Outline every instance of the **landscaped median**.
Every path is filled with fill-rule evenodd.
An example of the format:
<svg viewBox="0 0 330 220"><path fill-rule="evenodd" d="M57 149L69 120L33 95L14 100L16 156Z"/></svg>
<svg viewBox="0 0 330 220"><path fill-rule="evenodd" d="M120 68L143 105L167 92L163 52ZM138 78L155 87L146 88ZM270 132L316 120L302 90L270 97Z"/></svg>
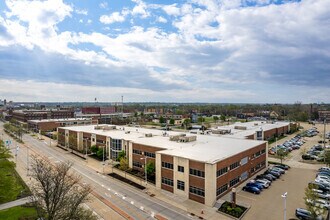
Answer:
<svg viewBox="0 0 330 220"><path fill-rule="evenodd" d="M241 219L245 213L248 209L248 208L235 204L237 205L234 207L232 207L232 203L225 201L218 210L219 212L223 214L228 215L231 217L234 217L236 219Z"/></svg>

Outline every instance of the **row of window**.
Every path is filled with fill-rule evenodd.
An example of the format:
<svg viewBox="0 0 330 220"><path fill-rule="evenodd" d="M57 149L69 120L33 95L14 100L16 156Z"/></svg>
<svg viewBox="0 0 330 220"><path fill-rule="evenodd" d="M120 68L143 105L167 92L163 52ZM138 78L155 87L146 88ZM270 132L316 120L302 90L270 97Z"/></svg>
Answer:
<svg viewBox="0 0 330 220"><path fill-rule="evenodd" d="M205 196L205 193L204 189L199 188L192 186L189 187L189 192L196 195L203 197Z"/></svg>
<svg viewBox="0 0 330 220"><path fill-rule="evenodd" d="M145 152L144 151L144 155L148 157L155 158L155 153Z"/></svg>
<svg viewBox="0 0 330 220"><path fill-rule="evenodd" d="M133 149L133 154L135 154L142 155L142 151L135 149Z"/></svg>
<svg viewBox="0 0 330 220"><path fill-rule="evenodd" d="M237 184L237 182L238 184L240 180L239 177L237 177L235 178L231 180L230 179L229 186L230 187L231 187Z"/></svg>
<svg viewBox="0 0 330 220"><path fill-rule="evenodd" d="M200 177L203 177L204 179L205 175L205 172L203 171L198 170L190 168L189 170L189 174L192 175Z"/></svg>
<svg viewBox="0 0 330 220"><path fill-rule="evenodd" d="M265 148L264 150L263 148L262 150L257 152L252 155L252 159L255 158L259 157L261 155L265 154L266 152Z"/></svg>
<svg viewBox="0 0 330 220"><path fill-rule="evenodd" d="M238 161L230 165L230 170L232 170L240 166L240 162Z"/></svg>
<svg viewBox="0 0 330 220"><path fill-rule="evenodd" d="M228 184L227 183L223 185L218 188L217 188L216 192L216 196L218 196L227 191L228 187Z"/></svg>
<svg viewBox="0 0 330 220"><path fill-rule="evenodd" d="M165 177L162 177L162 183L169 186L173 186L173 180L170 179Z"/></svg>
<svg viewBox="0 0 330 220"><path fill-rule="evenodd" d="M228 172L228 167L225 167L217 171L216 176L218 177Z"/></svg>
<svg viewBox="0 0 330 220"><path fill-rule="evenodd" d="M166 162L162 162L162 167L165 168L169 169L173 169L173 164L171 163Z"/></svg>

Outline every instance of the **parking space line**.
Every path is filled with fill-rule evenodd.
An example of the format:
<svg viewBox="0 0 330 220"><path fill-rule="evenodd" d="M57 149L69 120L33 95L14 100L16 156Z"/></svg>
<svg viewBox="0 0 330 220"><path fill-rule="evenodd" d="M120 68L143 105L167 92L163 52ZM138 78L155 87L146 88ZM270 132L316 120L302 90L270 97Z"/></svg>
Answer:
<svg viewBox="0 0 330 220"><path fill-rule="evenodd" d="M237 194L237 195L242 197L245 198L255 201L257 200L250 197L244 196L240 194Z"/></svg>

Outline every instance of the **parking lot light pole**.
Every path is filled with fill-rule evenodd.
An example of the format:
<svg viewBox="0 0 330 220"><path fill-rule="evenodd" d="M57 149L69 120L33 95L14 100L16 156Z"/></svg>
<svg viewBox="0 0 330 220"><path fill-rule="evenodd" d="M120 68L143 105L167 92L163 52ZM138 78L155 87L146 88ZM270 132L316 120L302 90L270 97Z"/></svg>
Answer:
<svg viewBox="0 0 330 220"><path fill-rule="evenodd" d="M282 195L281 196L284 200L284 220L286 220L286 204L287 192L286 192Z"/></svg>

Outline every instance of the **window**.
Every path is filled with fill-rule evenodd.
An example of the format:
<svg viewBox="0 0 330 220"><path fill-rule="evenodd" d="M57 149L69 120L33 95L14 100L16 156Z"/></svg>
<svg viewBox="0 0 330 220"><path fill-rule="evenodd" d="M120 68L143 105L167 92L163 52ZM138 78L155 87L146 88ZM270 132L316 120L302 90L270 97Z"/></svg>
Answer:
<svg viewBox="0 0 330 220"><path fill-rule="evenodd" d="M261 154L265 154L266 150L264 149L262 149L261 152Z"/></svg>
<svg viewBox="0 0 330 220"><path fill-rule="evenodd" d="M223 185L218 188L217 187L216 196L218 196L227 191L228 187L228 184L227 183Z"/></svg>
<svg viewBox="0 0 330 220"><path fill-rule="evenodd" d="M155 153L145 152L144 151L144 155L148 157L155 158Z"/></svg>
<svg viewBox="0 0 330 220"><path fill-rule="evenodd" d="M133 154L135 154L142 155L142 151L135 149L133 149Z"/></svg>
<svg viewBox="0 0 330 220"><path fill-rule="evenodd" d="M235 177L237 178L232 179L229 184L230 188L231 187L237 184L238 182L239 184L239 177Z"/></svg>
<svg viewBox="0 0 330 220"><path fill-rule="evenodd" d="M173 186L173 180L169 179L165 177L162 177L162 184L168 185L169 186Z"/></svg>
<svg viewBox="0 0 330 220"><path fill-rule="evenodd" d="M261 153L260 151L259 151L255 153L255 157L259 157Z"/></svg>
<svg viewBox="0 0 330 220"><path fill-rule="evenodd" d="M178 166L178 172L184 172L184 167L182 166Z"/></svg>
<svg viewBox="0 0 330 220"><path fill-rule="evenodd" d="M241 159L241 166L244 165L248 162L248 157L244 157L246 158Z"/></svg>
<svg viewBox="0 0 330 220"><path fill-rule="evenodd" d="M218 177L228 172L228 167L225 167L217 171L216 176L217 174L217 178Z"/></svg>
<svg viewBox="0 0 330 220"><path fill-rule="evenodd" d="M177 181L177 189L179 189L184 191L185 189L185 182L178 180Z"/></svg>
<svg viewBox="0 0 330 220"><path fill-rule="evenodd" d="M173 169L173 164L166 162L162 162L162 167L165 168L169 169Z"/></svg>
<svg viewBox="0 0 330 220"><path fill-rule="evenodd" d="M198 170L194 169L191 169L190 167L190 173L189 171L190 175L198 176L199 177L203 177L204 178L205 176L205 172L203 171Z"/></svg>
<svg viewBox="0 0 330 220"><path fill-rule="evenodd" d="M135 167L142 168L142 164L139 162L133 161L133 166Z"/></svg>
<svg viewBox="0 0 330 220"><path fill-rule="evenodd" d="M203 197L205 196L205 194L204 189L202 189L192 186L189 187L189 192L196 195Z"/></svg>
<svg viewBox="0 0 330 220"><path fill-rule="evenodd" d="M242 181L248 178L248 172L247 171L241 174L241 179Z"/></svg>
<svg viewBox="0 0 330 220"><path fill-rule="evenodd" d="M230 165L230 170L232 170L238 167L239 165L240 167L240 162L238 162L240 161L236 162Z"/></svg>

